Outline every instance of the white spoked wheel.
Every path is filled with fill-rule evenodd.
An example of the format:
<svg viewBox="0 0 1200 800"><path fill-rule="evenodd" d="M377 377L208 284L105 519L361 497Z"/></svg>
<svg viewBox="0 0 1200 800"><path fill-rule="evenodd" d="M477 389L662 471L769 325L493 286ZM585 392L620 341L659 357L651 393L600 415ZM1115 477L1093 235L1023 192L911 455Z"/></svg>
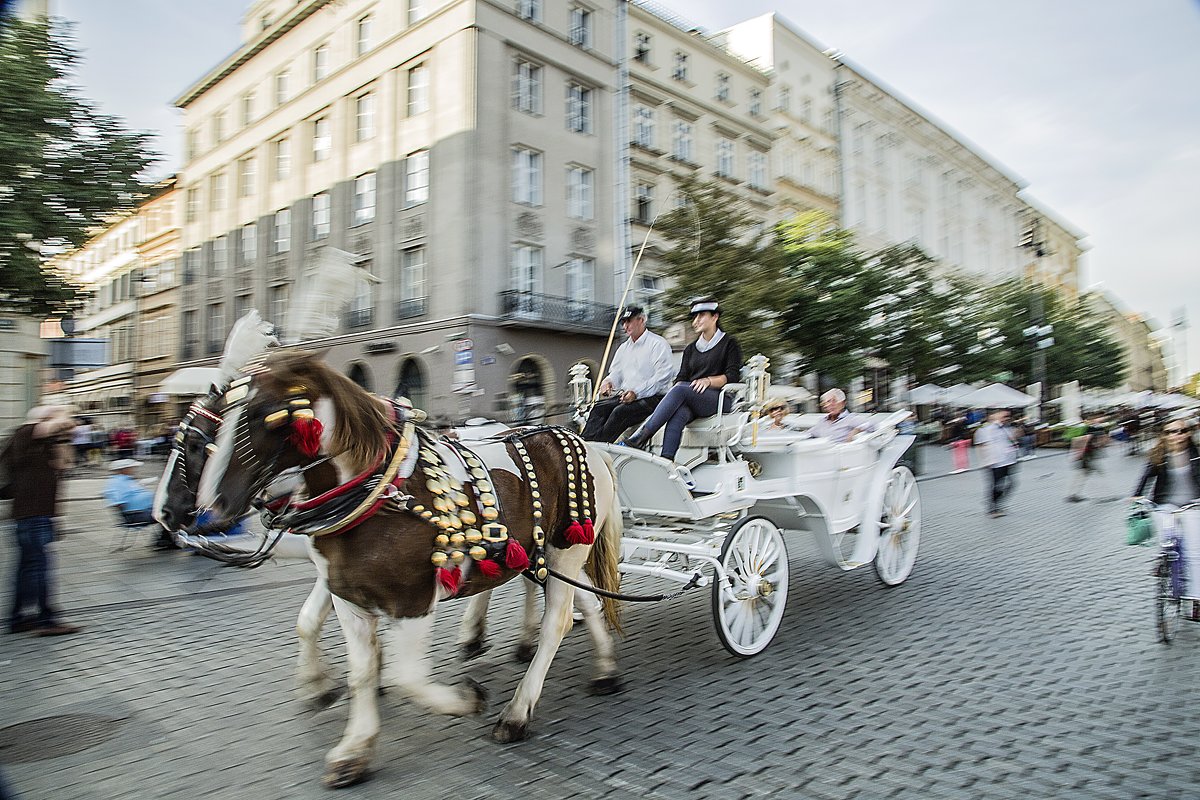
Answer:
<svg viewBox="0 0 1200 800"><path fill-rule="evenodd" d="M886 585L893 586L904 582L909 576L914 566L920 542L921 510L919 489L915 478L907 466L897 466L891 472L884 492L879 521L879 543L874 565L877 576Z"/></svg>
<svg viewBox="0 0 1200 800"><path fill-rule="evenodd" d="M737 522L725 539L719 559L725 576L713 583L712 603L715 627L722 644L730 653L743 658L754 656L766 649L779 628L786 605L789 569L787 555L782 535L775 525L763 517L745 517Z"/></svg>

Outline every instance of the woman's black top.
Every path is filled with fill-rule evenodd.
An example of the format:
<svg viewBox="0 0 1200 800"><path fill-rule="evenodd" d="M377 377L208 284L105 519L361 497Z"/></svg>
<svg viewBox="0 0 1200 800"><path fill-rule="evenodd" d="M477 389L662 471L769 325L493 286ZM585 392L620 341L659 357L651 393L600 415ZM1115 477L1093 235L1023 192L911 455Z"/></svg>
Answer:
<svg viewBox="0 0 1200 800"><path fill-rule="evenodd" d="M725 332L720 341L706 352L700 352L695 343L689 344L683 352L681 367L676 377L677 382L689 382L702 378L724 375L729 383L740 382L743 359L741 348L735 337Z"/></svg>
<svg viewBox="0 0 1200 800"><path fill-rule="evenodd" d="M1154 485L1151 500L1157 504L1165 503L1171 495L1172 488L1171 483L1173 476L1168 467L1169 455L1158 465L1152 462L1148 464L1139 481L1133 496L1144 496L1144 492L1148 484L1152 481ZM1188 451L1194 492L1200 498L1200 451L1194 443L1189 443Z"/></svg>

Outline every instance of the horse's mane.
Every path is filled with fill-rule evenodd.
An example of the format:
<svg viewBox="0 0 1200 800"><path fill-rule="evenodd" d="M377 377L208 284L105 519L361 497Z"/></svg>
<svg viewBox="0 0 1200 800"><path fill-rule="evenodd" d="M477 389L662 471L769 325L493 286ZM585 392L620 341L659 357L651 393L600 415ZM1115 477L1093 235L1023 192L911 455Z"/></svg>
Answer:
<svg viewBox="0 0 1200 800"><path fill-rule="evenodd" d="M346 455L351 469L362 471L371 467L387 447L387 432L394 427L377 398L323 362L318 355L301 351L285 351L272 354L265 361L272 379L278 382L284 391L293 386L305 386L312 401L327 397L335 406L337 418L330 440L332 455Z"/></svg>

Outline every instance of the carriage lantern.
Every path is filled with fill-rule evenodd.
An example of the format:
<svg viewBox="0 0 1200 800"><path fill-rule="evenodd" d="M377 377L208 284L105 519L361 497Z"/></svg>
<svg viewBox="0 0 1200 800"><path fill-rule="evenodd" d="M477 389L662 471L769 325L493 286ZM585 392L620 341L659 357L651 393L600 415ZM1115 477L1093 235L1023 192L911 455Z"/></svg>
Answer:
<svg viewBox="0 0 1200 800"><path fill-rule="evenodd" d="M589 368L587 364L581 362L572 366L569 370L571 378L570 382L573 404L576 410L576 417L581 420L586 418L585 409L592 403L593 382L589 375Z"/></svg>

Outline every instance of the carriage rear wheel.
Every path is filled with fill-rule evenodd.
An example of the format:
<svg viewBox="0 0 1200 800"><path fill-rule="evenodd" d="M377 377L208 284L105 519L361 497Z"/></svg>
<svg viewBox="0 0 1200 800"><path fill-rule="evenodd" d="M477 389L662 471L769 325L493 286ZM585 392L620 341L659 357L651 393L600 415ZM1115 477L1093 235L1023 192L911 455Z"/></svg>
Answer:
<svg viewBox="0 0 1200 800"><path fill-rule="evenodd" d="M879 541L874 567L879 580L889 586L899 585L908 578L914 566L919 546L921 525L921 507L919 490L915 477L908 467L899 464L891 472L884 492L879 519Z"/></svg>
<svg viewBox="0 0 1200 800"><path fill-rule="evenodd" d="M1159 635L1159 639L1162 643L1170 644L1177 635L1182 617L1184 604L1180 598L1173 596L1171 584L1171 563L1164 558L1160 562L1157 572L1156 587L1156 616Z"/></svg>
<svg viewBox="0 0 1200 800"><path fill-rule="evenodd" d="M743 658L754 656L766 649L779 628L786 605L789 569L787 555L782 535L777 527L764 517L753 516L740 519L725 538L720 557L724 577L714 581L712 596L713 617L717 633L723 645L730 653Z"/></svg>

